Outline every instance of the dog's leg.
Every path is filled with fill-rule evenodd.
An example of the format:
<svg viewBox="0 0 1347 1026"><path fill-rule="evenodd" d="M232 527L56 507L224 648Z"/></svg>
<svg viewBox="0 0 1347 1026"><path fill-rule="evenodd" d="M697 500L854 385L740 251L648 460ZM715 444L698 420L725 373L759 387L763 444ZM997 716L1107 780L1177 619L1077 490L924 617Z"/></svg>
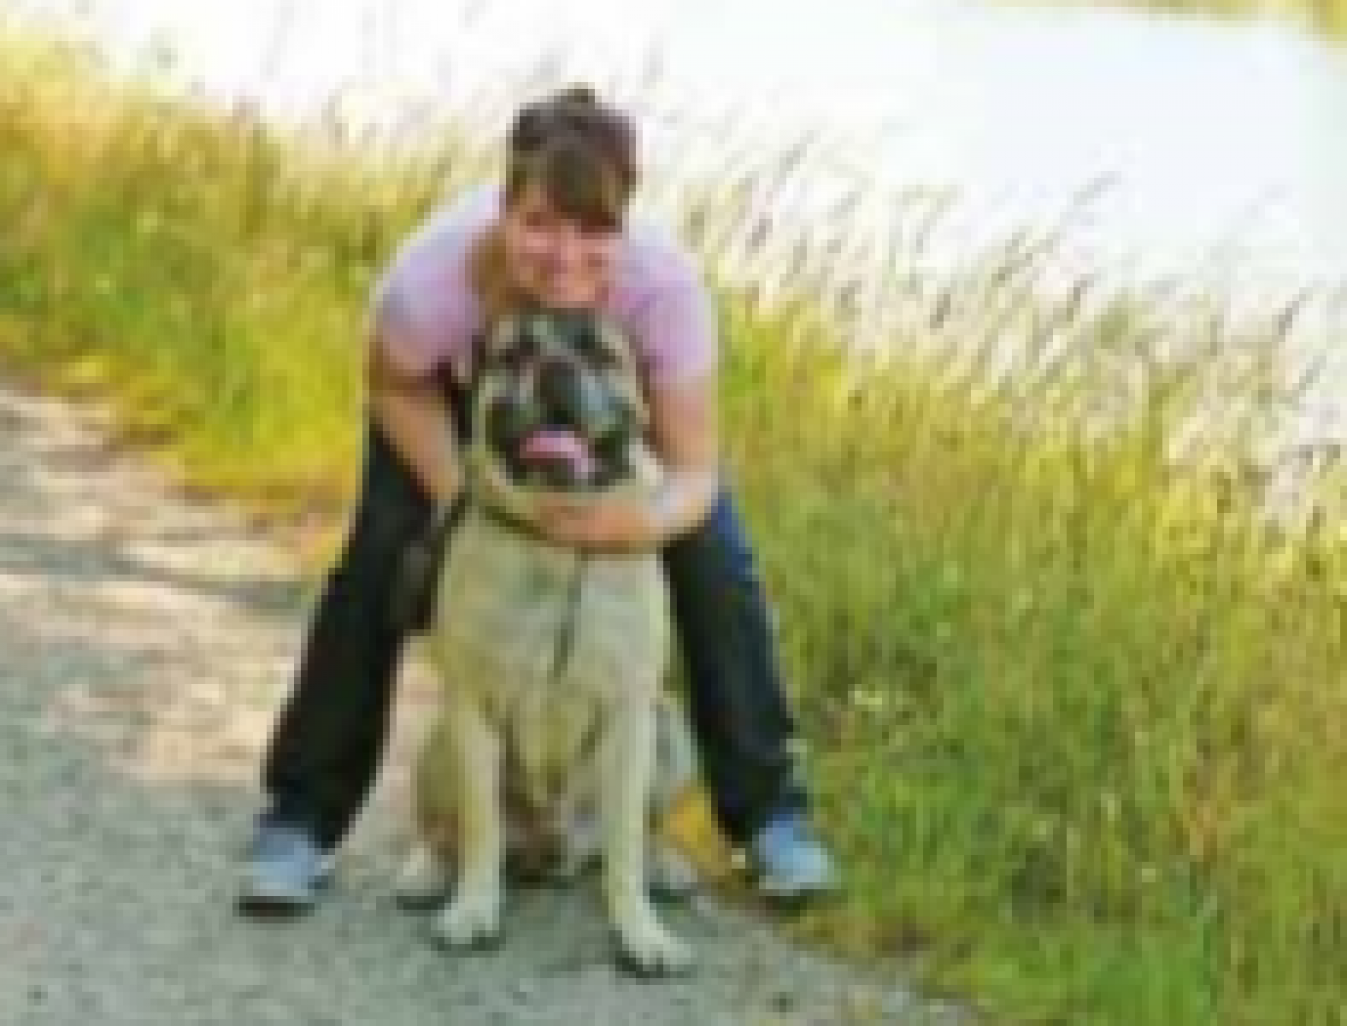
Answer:
<svg viewBox="0 0 1347 1026"><path fill-rule="evenodd" d="M574 765L567 792L559 802L556 819L560 829L561 845L559 860L553 875L556 882L563 885L572 885L583 875L602 863L602 825L593 799L598 791L598 768L592 758L581 760Z"/></svg>
<svg viewBox="0 0 1347 1026"><path fill-rule="evenodd" d="M684 973L693 967L692 950L663 927L646 891L645 865L649 803L655 759L655 714L650 691L633 690L621 695L602 739L600 797L604 834L604 891L610 918L616 931L622 966L643 976L661 976Z"/></svg>
<svg viewBox="0 0 1347 1026"><path fill-rule="evenodd" d="M413 820L415 833L412 844L394 885L395 899L401 907L418 910L438 907L449 895L452 884L452 852L454 847L457 794L458 788L455 782L455 765L459 761L455 755L448 720L442 715L423 744L415 764L413 776L414 798Z"/></svg>
<svg viewBox="0 0 1347 1026"><path fill-rule="evenodd" d="M459 785L460 848L457 886L451 903L440 912L435 927L436 936L450 948L488 947L499 941L504 851L503 822L501 808L501 742L475 702L460 697L451 689L445 710L452 747L459 760L454 772Z"/></svg>
<svg viewBox="0 0 1347 1026"><path fill-rule="evenodd" d="M651 895L660 900L672 901L686 899L696 890L699 882L695 868L666 833L670 818L678 802L695 783L697 770L697 755L694 740L682 709L670 695L661 692L655 705L655 756L650 805L647 873Z"/></svg>
<svg viewBox="0 0 1347 1026"><path fill-rule="evenodd" d="M419 911L436 907L446 899L451 889L451 875L443 857L429 839L419 838L412 846L399 871L394 886L394 896L398 905L405 909Z"/></svg>

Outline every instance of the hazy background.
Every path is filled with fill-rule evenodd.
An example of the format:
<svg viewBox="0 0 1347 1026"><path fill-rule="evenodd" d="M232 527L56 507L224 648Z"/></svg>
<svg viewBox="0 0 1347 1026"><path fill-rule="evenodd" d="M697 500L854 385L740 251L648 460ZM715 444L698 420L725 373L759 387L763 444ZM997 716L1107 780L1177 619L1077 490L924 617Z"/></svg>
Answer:
<svg viewBox="0 0 1347 1026"><path fill-rule="evenodd" d="M784 145L802 130L824 131L830 155L866 188L880 193L911 186L958 189L961 242L1051 218L1097 181L1109 182L1075 233L1097 254L1192 272L1212 258L1279 280L1347 280L1347 55L1301 30L1271 23L1230 24L1117 9L1023 8L953 0L847 0L826 4L780 4L770 0L618 2L349 0L300 5L289 0L86 0L82 3L28 1L16 6L82 26L124 60L138 60L156 44L172 46L187 76L222 96L253 96L279 117L313 112L341 88L350 117L412 126L439 102L461 110L474 95L502 95L538 78L581 76L604 82L643 114L652 166L690 148L722 149L727 119L741 138Z"/></svg>
<svg viewBox="0 0 1347 1026"><path fill-rule="evenodd" d="M952 196L923 258L954 267L1017 229L1069 224L1059 249L1068 281L1098 267L1116 281L1173 274L1227 292L1236 306L1257 307L1306 287L1347 284L1347 60L1343 47L1287 18L1215 19L1110 7L999 5L966 0L845 0L828 4L781 4L770 0L621 2L344 0L305 5L286 0L83 0L24 0L12 8L87 34L128 67L171 51L179 79L226 101L248 98L278 120L331 116L414 144L445 111L460 119L480 110L483 129L494 133L521 92L579 76L600 83L641 115L649 166L648 206L677 210L680 184L710 181L740 153L762 160L809 138L807 187L763 188L765 213L818 220L848 193L859 196L857 224L872 232L879 253L906 195ZM1306 395L1290 437L1298 441L1347 438L1346 358L1333 356L1321 385Z"/></svg>

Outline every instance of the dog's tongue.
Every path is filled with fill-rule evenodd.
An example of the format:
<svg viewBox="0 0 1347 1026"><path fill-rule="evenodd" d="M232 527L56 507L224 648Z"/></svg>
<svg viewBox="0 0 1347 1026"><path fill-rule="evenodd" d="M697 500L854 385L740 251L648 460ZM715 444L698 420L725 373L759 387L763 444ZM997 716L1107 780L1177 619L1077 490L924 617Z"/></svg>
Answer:
<svg viewBox="0 0 1347 1026"><path fill-rule="evenodd" d="M581 478L587 477L593 468L593 457L585 441L572 431L552 428L543 428L530 434L523 442L520 454L525 461L560 461L569 464L572 470Z"/></svg>

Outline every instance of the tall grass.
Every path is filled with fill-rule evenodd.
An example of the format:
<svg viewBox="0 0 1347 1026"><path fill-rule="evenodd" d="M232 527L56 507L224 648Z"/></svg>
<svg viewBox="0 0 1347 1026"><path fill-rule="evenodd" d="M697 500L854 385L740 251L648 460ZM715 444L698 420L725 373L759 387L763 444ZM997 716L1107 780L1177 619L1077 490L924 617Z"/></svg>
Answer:
<svg viewBox="0 0 1347 1026"><path fill-rule="evenodd" d="M890 254L891 275L833 289L848 232L784 234L751 218L733 185L687 210L686 227L708 262L736 247L784 284L772 304L727 286L724 396L727 449L782 625L783 656L798 703L821 824L837 845L851 886L840 904L801 917L799 934L954 991L1006 1020L1073 1023L1331 1023L1347 1015L1347 828L1340 783L1347 769L1344 551L1324 522L1303 537L1269 530L1240 474L1247 416L1197 447L1178 444L1214 392L1246 400L1277 384L1277 351L1298 317L1290 307L1239 327L1219 302L1199 294L1106 291L1085 280L1051 293L1042 286L1051 240L1019 239L946 281L917 273L916 251ZM380 166L329 133L284 139L245 116L211 115L104 76L76 54L8 40L0 82L0 353L11 368L59 389L111 398L128 436L174 458L188 482L243 500L275 520L338 524L358 463L364 305L370 282L396 242L445 189L494 167L489 149L456 132L427 156Z"/></svg>

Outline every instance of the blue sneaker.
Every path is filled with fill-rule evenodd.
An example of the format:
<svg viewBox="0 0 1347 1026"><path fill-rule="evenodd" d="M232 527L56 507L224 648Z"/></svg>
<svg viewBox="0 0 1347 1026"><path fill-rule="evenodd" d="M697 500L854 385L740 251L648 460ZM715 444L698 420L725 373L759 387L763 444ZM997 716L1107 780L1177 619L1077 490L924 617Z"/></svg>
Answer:
<svg viewBox="0 0 1347 1026"><path fill-rule="evenodd" d="M803 816L798 814L788 814L772 819L757 832L751 841L749 854L758 892L775 901L792 902L830 895L837 890L838 885L830 854L820 839L816 837Z"/></svg>
<svg viewBox="0 0 1347 1026"><path fill-rule="evenodd" d="M281 916L299 914L310 910L317 902L321 890L330 882L334 867L333 855L325 850L301 827L283 823L263 821L257 828L242 889L237 901L238 911L255 916Z"/></svg>

